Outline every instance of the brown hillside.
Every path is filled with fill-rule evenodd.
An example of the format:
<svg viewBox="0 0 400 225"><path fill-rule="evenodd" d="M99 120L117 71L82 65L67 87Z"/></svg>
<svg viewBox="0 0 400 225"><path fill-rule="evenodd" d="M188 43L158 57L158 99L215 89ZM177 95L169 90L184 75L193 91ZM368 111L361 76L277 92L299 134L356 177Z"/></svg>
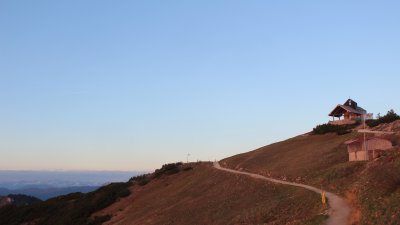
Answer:
<svg viewBox="0 0 400 225"><path fill-rule="evenodd" d="M131 189L132 194L109 207L95 214L94 216L105 215L113 215L112 219L104 224L194 224L317 224L325 219L324 216L318 216L321 212L320 200L318 195L306 190L274 184L239 175L234 175L212 168L210 163L202 163L194 166L193 170L185 171L153 180L144 186L133 185Z"/></svg>
<svg viewBox="0 0 400 225"><path fill-rule="evenodd" d="M163 175L158 178L153 178L150 182L143 186L136 184L131 187L131 195L96 213L92 217L108 215L112 216L110 221L104 224L288 224L320 224L327 218L321 215L322 211L319 196L311 192L298 188L278 185L240 175L234 175L213 169L210 163L193 164L193 170L184 171L171 175ZM303 135L257 149L253 151L230 157L221 161L222 165L233 169L247 171L281 179L305 183L337 193L348 199L353 207L352 224L400 224L400 215L398 199L400 199L400 156L398 144L400 139L396 133L386 136L396 146L391 150L383 153L381 157L373 161L365 162L348 162L348 155L345 141L363 136L355 131L344 135L329 134L321 135ZM388 124L380 127L385 129L398 126L395 124ZM374 135L369 133L366 137Z"/></svg>
<svg viewBox="0 0 400 225"><path fill-rule="evenodd" d="M385 124L381 124L371 129L374 130L378 131L393 132L400 132L400 120L396 120L398 121L395 121L391 123Z"/></svg>
<svg viewBox="0 0 400 225"><path fill-rule="evenodd" d="M393 150L385 152L381 158L367 162L348 162L347 148L343 143L347 140L362 136L362 134L354 132L346 135L327 134L323 135L303 135L288 140L263 147L259 149L222 160L221 164L228 167L278 178L300 182L324 188L340 194L348 199L356 210L353 213L355 223L370 224L400 224L400 203L397 203L400 198L400 162L399 147L395 146ZM386 130L398 127L398 120L391 124L381 125L381 129ZM400 142L397 134L386 136L396 145Z"/></svg>
<svg viewBox="0 0 400 225"><path fill-rule="evenodd" d="M228 167L240 170L242 169L265 175L269 175L273 177L281 178L285 177L290 180L294 180L298 179L305 180L312 178L314 174L338 164L346 163L348 158L346 147L343 143L347 140L354 138L358 135L356 133L339 136L335 134L317 135L303 135L260 148L254 151L230 157L226 159L222 160L221 164Z"/></svg>

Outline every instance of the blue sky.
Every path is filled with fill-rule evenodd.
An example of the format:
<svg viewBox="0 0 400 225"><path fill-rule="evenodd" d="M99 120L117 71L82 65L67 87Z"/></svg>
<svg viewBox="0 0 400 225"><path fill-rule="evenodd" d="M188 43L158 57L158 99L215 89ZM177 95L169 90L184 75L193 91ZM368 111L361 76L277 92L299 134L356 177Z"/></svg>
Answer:
<svg viewBox="0 0 400 225"><path fill-rule="evenodd" d="M248 1L26 1L0 1L0 169L144 170L157 168L164 163L186 160L186 154L191 153L190 160L214 160L250 150L309 131L316 125L328 121L327 115L336 104L343 102L350 96L371 113L384 113L392 108L399 111L400 57L400 3L396 1Z"/></svg>

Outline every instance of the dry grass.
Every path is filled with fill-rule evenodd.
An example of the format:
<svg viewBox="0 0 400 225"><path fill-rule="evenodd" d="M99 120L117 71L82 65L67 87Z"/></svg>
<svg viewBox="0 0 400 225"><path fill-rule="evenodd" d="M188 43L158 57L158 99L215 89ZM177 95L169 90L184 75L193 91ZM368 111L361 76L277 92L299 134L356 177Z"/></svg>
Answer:
<svg viewBox="0 0 400 225"><path fill-rule="evenodd" d="M223 160L221 164L231 168L244 170L278 178L290 180L309 184L329 190L340 194L347 198L354 208L353 219L354 224L400 224L400 181L400 158L399 147L392 151L388 151L385 155L375 161L365 162L348 162L348 156L346 147L343 142L361 135L354 132L353 133L340 136L334 134L320 135L300 136L246 153L234 156ZM400 143L400 138L396 134L386 137L391 139L394 144Z"/></svg>
<svg viewBox="0 0 400 225"><path fill-rule="evenodd" d="M193 170L187 171L153 180L145 186L134 185L131 190L132 194L106 209L96 214L97 216L110 214L114 216L107 224L216 224L317 224L322 222L327 218L318 216L321 212L319 196L311 192L302 189L273 184L239 175L234 175L212 168L210 164L198 164Z"/></svg>
<svg viewBox="0 0 400 225"><path fill-rule="evenodd" d="M357 185L357 190L359 190L359 200L362 213L362 224L400 224L400 153L398 150L393 152L389 152L378 160L370 163L360 176Z"/></svg>
<svg viewBox="0 0 400 225"><path fill-rule="evenodd" d="M146 186L140 187L136 186L132 188L132 195L107 209L98 215L105 215L109 213L115 215L109 224L320 224L325 221L326 216L321 215L319 196L302 189L277 185L237 175L228 174L213 169L208 165L198 165L193 170L154 180ZM221 165L235 169L247 171L281 179L285 179L320 187L338 193L347 198L354 208L351 224L400 224L399 200L400 196L400 155L399 150L389 151L377 160L370 162L348 162L347 148L343 143L348 140L356 138L361 135L354 132L343 135L330 134L320 135L303 135L257 149L253 151L230 157L221 161ZM397 134L389 137L395 145L400 143L400 138Z"/></svg>
<svg viewBox="0 0 400 225"><path fill-rule="evenodd" d="M353 133L339 136L335 134L300 136L260 148L254 151L224 159L221 164L236 169L242 169L279 178L285 177L290 180L295 180L300 178L306 181L314 177L316 173L342 163L347 163L348 157L346 147L343 143L347 140L354 138L358 134Z"/></svg>

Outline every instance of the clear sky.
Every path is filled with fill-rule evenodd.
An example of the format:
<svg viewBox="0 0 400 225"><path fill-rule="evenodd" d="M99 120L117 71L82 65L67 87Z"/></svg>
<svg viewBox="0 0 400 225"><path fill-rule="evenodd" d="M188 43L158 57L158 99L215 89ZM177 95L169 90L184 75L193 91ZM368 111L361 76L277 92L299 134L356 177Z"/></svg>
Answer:
<svg viewBox="0 0 400 225"><path fill-rule="evenodd" d="M232 0L170 1L83 1L1 0L0 5L0 169L131 170L155 169L164 163L186 160L186 154L191 153L190 160L215 160L250 150L309 131L316 125L330 120L327 115L336 104L344 102L349 96L370 112L383 114L390 109L400 111L399 91L400 83L400 1L238 1Z"/></svg>

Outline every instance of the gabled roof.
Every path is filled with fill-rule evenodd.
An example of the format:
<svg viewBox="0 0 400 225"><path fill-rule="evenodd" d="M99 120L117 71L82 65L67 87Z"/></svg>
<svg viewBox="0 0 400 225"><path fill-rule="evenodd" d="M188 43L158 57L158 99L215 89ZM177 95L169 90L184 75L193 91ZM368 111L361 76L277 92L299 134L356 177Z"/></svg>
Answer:
<svg viewBox="0 0 400 225"><path fill-rule="evenodd" d="M359 107L358 107L355 109L349 106L339 104L339 105L336 106L329 115L330 116L339 116L343 115L344 111L353 113L361 115L368 113L363 108Z"/></svg>
<svg viewBox="0 0 400 225"><path fill-rule="evenodd" d="M392 148L392 144L391 141L385 138L374 137L370 137L365 140L366 141L366 145L364 147L364 142L363 138L359 138L351 140L344 142L347 146L353 146L353 148L348 148L348 152L354 152L368 150L366 151L377 150L386 150ZM372 145L368 144L372 141L378 141L379 144L377 145ZM354 147L355 145L355 149Z"/></svg>

